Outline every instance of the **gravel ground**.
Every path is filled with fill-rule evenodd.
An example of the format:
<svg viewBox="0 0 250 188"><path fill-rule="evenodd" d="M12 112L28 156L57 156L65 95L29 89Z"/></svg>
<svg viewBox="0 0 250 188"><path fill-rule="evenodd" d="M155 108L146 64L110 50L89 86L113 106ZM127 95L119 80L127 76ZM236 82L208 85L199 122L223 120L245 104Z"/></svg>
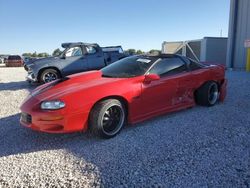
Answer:
<svg viewBox="0 0 250 188"><path fill-rule="evenodd" d="M133 126L126 127L117 137L107 140L95 138L90 135L80 133L57 135L38 133L19 126L19 107L23 99L33 87L29 86L24 80L25 72L22 68L0 68L0 171L0 187L91 187L95 186L108 187L227 187L250 187L250 74L243 72L228 72L227 76L229 80L228 96L225 102L210 108L202 107L196 107L156 118Z"/></svg>

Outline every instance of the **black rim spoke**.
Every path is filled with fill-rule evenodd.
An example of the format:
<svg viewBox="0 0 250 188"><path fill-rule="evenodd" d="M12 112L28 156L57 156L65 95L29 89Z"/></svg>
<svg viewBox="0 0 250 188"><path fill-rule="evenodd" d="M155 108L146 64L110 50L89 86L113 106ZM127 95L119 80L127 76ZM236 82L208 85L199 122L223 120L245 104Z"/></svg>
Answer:
<svg viewBox="0 0 250 188"><path fill-rule="evenodd" d="M121 108L118 106L110 106L112 107L108 108L104 114L102 121L103 129L106 133L111 134L114 132L118 131L117 130L120 126L122 119L123 114Z"/></svg>
<svg viewBox="0 0 250 188"><path fill-rule="evenodd" d="M216 85L213 85L210 89L209 93L209 97L208 98L210 102L211 103L215 103L217 99L218 95L218 89Z"/></svg>
<svg viewBox="0 0 250 188"><path fill-rule="evenodd" d="M57 75L53 73L48 72L48 74L47 72L44 76L44 81L46 82L50 82L57 79Z"/></svg>

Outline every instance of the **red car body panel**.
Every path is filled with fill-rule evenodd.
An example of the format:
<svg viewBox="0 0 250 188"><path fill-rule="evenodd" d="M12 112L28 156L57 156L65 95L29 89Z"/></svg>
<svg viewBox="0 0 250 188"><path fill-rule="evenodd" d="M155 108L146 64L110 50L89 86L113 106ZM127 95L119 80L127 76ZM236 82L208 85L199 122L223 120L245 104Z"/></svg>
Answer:
<svg viewBox="0 0 250 188"><path fill-rule="evenodd" d="M225 100L226 92L225 67L218 65L212 65L205 68L199 69L194 71L186 72L166 77L150 82L145 82L145 76L141 76L130 78L110 78L102 77L102 71L92 71L69 76L69 79L56 84L50 83L40 86L32 92L22 104L21 109L23 113L28 114L33 118L29 124L21 120L21 124L35 130L52 133L62 133L80 131L86 131L88 128L88 122L89 114L91 110L97 102L107 98L117 98L121 100L126 104L128 115L128 123L132 124L163 114L194 106L195 105L194 92L203 84L208 81L214 81L218 83L220 87L220 101ZM41 110L40 105L42 101L47 101L50 100L60 100L67 104L65 108L57 110Z"/></svg>

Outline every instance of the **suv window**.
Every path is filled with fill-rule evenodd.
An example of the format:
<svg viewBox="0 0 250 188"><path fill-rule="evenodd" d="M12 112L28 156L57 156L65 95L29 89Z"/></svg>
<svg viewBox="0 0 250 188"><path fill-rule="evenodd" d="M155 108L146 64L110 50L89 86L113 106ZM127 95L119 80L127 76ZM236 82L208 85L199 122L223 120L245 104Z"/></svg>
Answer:
<svg viewBox="0 0 250 188"><path fill-rule="evenodd" d="M186 65L180 58L174 57L176 58L165 58L161 60L157 63L153 67L149 72L150 73L157 74L162 77L164 76L176 74L187 71Z"/></svg>
<svg viewBox="0 0 250 188"><path fill-rule="evenodd" d="M82 56L82 51L80 47L74 47L70 48L66 51L65 56L67 57Z"/></svg>
<svg viewBox="0 0 250 188"><path fill-rule="evenodd" d="M87 53L90 54L95 54L97 51L95 47L91 46L86 46Z"/></svg>

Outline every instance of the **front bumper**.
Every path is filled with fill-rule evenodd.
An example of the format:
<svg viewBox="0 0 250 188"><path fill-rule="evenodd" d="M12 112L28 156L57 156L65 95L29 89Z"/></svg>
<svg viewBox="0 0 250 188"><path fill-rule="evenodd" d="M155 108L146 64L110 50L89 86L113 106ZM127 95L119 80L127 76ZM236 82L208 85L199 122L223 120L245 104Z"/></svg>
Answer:
<svg viewBox="0 0 250 188"><path fill-rule="evenodd" d="M41 110L40 107L40 101L39 101L34 97L29 96L22 105L21 108L21 114L20 121L21 125L27 128L29 128L33 130L38 131L49 133L67 133L81 131L86 131L88 126L88 118L89 112L87 111L80 111L76 112L69 110L66 108L61 109L57 110Z"/></svg>
<svg viewBox="0 0 250 188"><path fill-rule="evenodd" d="M49 133L67 133L81 131L85 131L87 130L87 126L88 114L77 114L69 116L62 115L61 113L56 113L48 114L50 113L45 114L41 113L35 113L31 114L26 112L21 112L20 122L22 126L37 131ZM23 118L24 116L28 116L27 119Z"/></svg>
<svg viewBox="0 0 250 188"><path fill-rule="evenodd" d="M35 73L29 72L28 73L27 77L26 75L26 80L30 82L37 82L38 81L34 74Z"/></svg>

